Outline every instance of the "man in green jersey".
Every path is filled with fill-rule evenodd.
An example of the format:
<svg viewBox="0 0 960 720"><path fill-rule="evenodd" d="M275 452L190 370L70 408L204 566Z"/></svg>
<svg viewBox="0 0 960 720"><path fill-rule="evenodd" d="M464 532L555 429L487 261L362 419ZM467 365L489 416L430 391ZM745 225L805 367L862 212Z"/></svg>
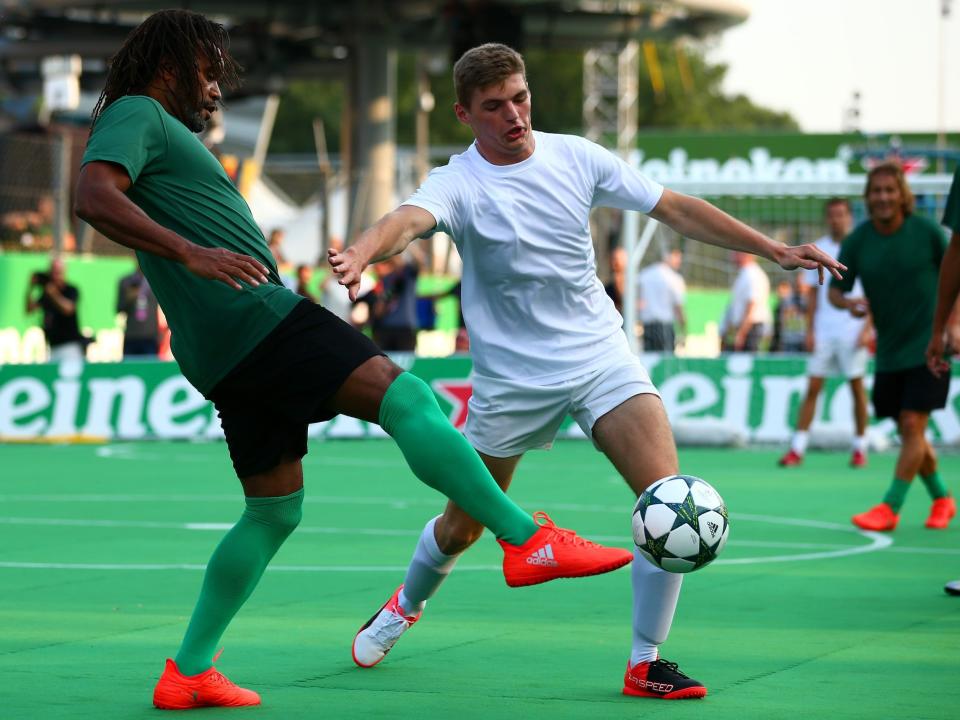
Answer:
<svg viewBox="0 0 960 720"><path fill-rule="evenodd" d="M925 435L931 411L945 407L950 383L949 368L937 376L927 367L925 351L931 338L934 307L937 295L937 278L946 245L944 234L936 224L913 213L914 199L900 166L884 162L869 171L865 193L869 219L857 227L843 242L839 260L849 268L843 278L831 281L829 302L860 317L871 311L878 340L872 398L876 418L895 418L902 442L892 482L881 503L851 519L862 530L894 531L910 484L918 473L934 501L925 527L944 530L956 512L956 505L939 474L936 453ZM858 277L861 281L866 298L844 297Z"/></svg>
<svg viewBox="0 0 960 720"><path fill-rule="evenodd" d="M931 371L937 376L950 371L950 365L946 351L948 347L957 348L947 337L948 324L960 291L960 166L958 166L951 185L942 223L951 230L951 239L942 261L939 275L937 303L933 319L932 333L926 352L927 364ZM960 597L960 580L954 580L945 585L945 592ZM953 319L957 319L954 312Z"/></svg>
<svg viewBox="0 0 960 720"><path fill-rule="evenodd" d="M195 13L172 9L154 14L133 31L112 61L104 90L94 111L94 121L76 192L76 213L114 241L134 249L172 330L172 349L185 377L218 408L233 464L244 490L246 507L239 521L225 536L209 561L198 601L176 660L169 659L154 692L154 705L168 709L259 704L259 694L234 685L213 668L214 652L226 627L253 590L271 558L300 521L303 498L302 457L307 453L307 425L342 413L381 425L396 441L417 478L446 495L494 533L504 550L504 576L511 587L595 574L621 567L633 558L628 550L598 546L554 525L542 512L534 519L506 498L468 442L449 424L427 384L393 364L368 339L322 307L310 303L283 286L273 257L247 206L214 156L196 139L221 101L220 84L236 86L239 68L230 56L225 28ZM547 552L551 563L535 562Z"/></svg>

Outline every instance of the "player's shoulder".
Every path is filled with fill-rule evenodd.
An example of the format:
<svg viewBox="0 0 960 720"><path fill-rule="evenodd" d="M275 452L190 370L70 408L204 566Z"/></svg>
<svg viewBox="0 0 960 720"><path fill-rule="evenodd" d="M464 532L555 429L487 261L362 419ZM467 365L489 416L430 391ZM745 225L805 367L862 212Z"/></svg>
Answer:
<svg viewBox="0 0 960 720"><path fill-rule="evenodd" d="M942 238L944 234L941 226L932 220L916 213L912 213L908 216L907 220L913 227L922 232L932 234Z"/></svg>
<svg viewBox="0 0 960 720"><path fill-rule="evenodd" d="M151 97L140 95L128 95L120 98L111 103L97 118L94 129L121 124L125 125L129 122L147 123L152 122L162 123L166 114L159 102Z"/></svg>

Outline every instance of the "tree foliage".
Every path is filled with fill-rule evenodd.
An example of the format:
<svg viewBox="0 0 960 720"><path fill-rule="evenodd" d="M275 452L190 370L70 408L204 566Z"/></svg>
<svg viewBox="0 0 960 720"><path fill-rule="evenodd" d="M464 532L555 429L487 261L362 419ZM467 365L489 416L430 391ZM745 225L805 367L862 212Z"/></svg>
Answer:
<svg viewBox="0 0 960 720"><path fill-rule="evenodd" d="M725 64L711 63L701 48L692 45L679 52L675 43L660 42L655 45L658 63L663 80L662 92L655 92L650 68L642 61L639 82L639 125L640 129L743 130L798 130L797 122L788 114L759 106L743 95L725 95L721 86L728 69ZM533 103L533 124L536 129L551 132L582 133L583 71L582 53L576 51L530 50L525 55ZM315 117L323 118L330 152L339 152L342 118L346 89L340 80L297 80L290 83L282 96L270 147L271 153L314 152L312 122ZM448 67L444 73L430 78L436 107L430 115L430 140L433 145L465 146L473 139L469 129L458 122L453 112L454 101L452 68ZM411 146L414 142L417 95L417 66L415 53L403 52L398 61L396 121L398 143Z"/></svg>

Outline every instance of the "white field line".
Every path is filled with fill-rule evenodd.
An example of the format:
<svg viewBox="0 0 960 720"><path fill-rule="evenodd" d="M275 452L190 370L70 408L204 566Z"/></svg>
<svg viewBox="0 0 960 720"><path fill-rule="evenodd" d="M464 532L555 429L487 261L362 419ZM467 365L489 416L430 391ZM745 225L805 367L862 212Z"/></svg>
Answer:
<svg viewBox="0 0 960 720"><path fill-rule="evenodd" d="M739 565L806 561L842 557L888 549L893 541L890 536L878 533L859 531L844 525L796 518L783 518L752 515L735 516L739 520L806 527L856 534L869 540L869 544L856 546L832 544L768 542L764 541L730 541L733 546L815 550L811 552L784 555L718 559L716 565ZM0 524L18 525L172 529L198 531L223 531L232 527L232 523L170 523L141 521L0 517ZM41 569L122 570L149 570L204 569L201 565L58 563L0 562L0 568ZM412 537L420 533L415 530L403 530L363 528L305 527L298 532L319 534ZM270 566L276 571L311 572L378 572L391 570L404 571L404 567L384 566ZM626 543L631 539L623 536L595 536L600 541ZM499 566L472 566L473 570L499 570ZM923 553L928 551L922 548L904 548L901 552ZM930 549L936 554L946 554L937 549Z"/></svg>

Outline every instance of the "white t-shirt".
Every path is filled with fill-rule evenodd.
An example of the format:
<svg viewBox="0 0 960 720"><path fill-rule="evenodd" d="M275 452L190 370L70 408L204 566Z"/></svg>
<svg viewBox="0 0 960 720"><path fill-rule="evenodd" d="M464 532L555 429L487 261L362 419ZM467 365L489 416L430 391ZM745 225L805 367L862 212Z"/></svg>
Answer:
<svg viewBox="0 0 960 720"><path fill-rule="evenodd" d="M754 302L750 324L761 323L770 326L772 318L769 304L770 286L769 279L764 271L754 262L750 262L741 268L733 283L728 316L726 320L729 324L726 329L737 329L743 321L749 302Z"/></svg>
<svg viewBox="0 0 960 720"><path fill-rule="evenodd" d="M828 299L830 277L826 272L823 285L817 285L819 276L817 270L806 270L808 284L817 288L817 304L814 316L814 333L815 341L838 338L851 340L858 338L865 322L865 318L856 318L847 311L834 307ZM830 236L824 236L814 244L833 259L839 256L841 243L833 240ZM850 292L845 293L845 297L864 297L864 292L858 278Z"/></svg>
<svg viewBox="0 0 960 720"><path fill-rule="evenodd" d="M434 169L421 186L404 204L420 207L435 216L437 229L451 235L463 260L462 305L476 373L486 377L557 382L588 372L603 363L606 351L626 345L621 318L598 278L588 216L593 206L605 206L649 212L657 205L664 189L603 148L581 137L534 132L535 152L526 160L502 167L485 161L474 144L463 153L452 157L448 165Z"/></svg>
<svg viewBox="0 0 960 720"><path fill-rule="evenodd" d="M641 305L639 318L642 323L673 323L676 318L675 308L684 304L686 286L682 276L666 263L661 261L647 266L638 275L639 297Z"/></svg>

